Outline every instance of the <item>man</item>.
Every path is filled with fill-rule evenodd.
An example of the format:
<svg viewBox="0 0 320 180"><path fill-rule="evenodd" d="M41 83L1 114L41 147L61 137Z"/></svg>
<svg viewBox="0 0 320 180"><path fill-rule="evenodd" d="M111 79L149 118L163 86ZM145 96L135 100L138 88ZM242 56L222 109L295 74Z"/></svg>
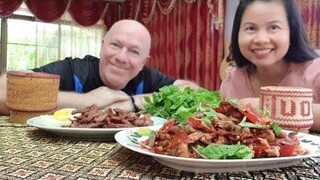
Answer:
<svg viewBox="0 0 320 180"><path fill-rule="evenodd" d="M51 63L42 67L33 69L34 72L43 72L61 75L58 97L58 109L69 107L78 108L83 108L95 104L102 108L107 107L119 108L130 111L135 111L143 107L144 97L164 86L173 84L181 88L189 86L193 88L199 88L196 84L192 82L184 80L176 80L154 69L144 66L150 57L149 55L151 44L151 37L149 32L143 25L136 21L132 20L120 20L114 24L106 34L102 41L100 55L100 59L92 56L86 56L82 59L76 58L75 59L67 58L64 60ZM9 112L5 106L6 92L6 75L0 76L0 114L8 114Z"/></svg>

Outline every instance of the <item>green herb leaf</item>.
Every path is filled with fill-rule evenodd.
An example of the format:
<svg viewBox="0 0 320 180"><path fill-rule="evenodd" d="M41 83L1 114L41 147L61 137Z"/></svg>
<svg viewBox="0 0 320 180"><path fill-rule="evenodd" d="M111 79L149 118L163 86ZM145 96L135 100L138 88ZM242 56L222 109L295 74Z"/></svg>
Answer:
<svg viewBox="0 0 320 180"><path fill-rule="evenodd" d="M146 114L150 114L161 117L166 118L177 118L178 122L182 123L182 122L186 121L187 117L194 115L200 103L207 104L213 108L218 107L221 101L220 94L216 91L210 91L206 89L202 88L195 90L188 87L181 91L177 86L171 85L169 86L165 86L159 89L159 92L155 92L152 94L153 98L152 102L149 97L145 97L146 104L142 109L141 113ZM211 114L214 113L209 111L205 113Z"/></svg>
<svg viewBox="0 0 320 180"><path fill-rule="evenodd" d="M270 125L272 129L276 136L279 136L280 135L282 131L278 123L274 121L272 121Z"/></svg>
<svg viewBox="0 0 320 180"><path fill-rule="evenodd" d="M202 155L207 157L210 159L251 159L253 156L253 154L250 148L244 145L242 145L239 143L232 145L216 144L212 143L205 147L203 147L199 145L197 147L198 152Z"/></svg>
<svg viewBox="0 0 320 180"><path fill-rule="evenodd" d="M267 129L271 127L268 125L254 124L255 123L246 122L246 117L244 117L240 123L238 125L243 128L246 128L244 127L249 128L263 129Z"/></svg>

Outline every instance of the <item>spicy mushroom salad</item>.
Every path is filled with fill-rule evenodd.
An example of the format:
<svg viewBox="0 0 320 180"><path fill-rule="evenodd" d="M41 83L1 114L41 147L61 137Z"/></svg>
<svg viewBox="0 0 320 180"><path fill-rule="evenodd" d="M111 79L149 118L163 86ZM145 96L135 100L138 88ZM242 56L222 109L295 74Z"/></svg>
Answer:
<svg viewBox="0 0 320 180"><path fill-rule="evenodd" d="M160 89L160 91L153 93L153 101L149 98L145 98L147 103L143 108L142 113L147 113L169 119L160 129L150 135L149 138L141 143L141 147L148 149L155 153L173 156L193 158L218 159L242 159L293 156L307 153L300 145L295 132L282 131L277 122L273 121L269 118L268 113L254 108L249 104L243 105L238 104L237 99L225 98L221 97L218 92L202 89L194 90L187 88L181 91L175 86L167 86Z"/></svg>

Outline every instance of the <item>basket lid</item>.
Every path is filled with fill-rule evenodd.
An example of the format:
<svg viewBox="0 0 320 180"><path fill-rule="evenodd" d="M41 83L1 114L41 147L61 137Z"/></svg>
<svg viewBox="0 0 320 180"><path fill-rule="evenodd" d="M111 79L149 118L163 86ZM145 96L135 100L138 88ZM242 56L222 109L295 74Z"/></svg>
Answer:
<svg viewBox="0 0 320 180"><path fill-rule="evenodd" d="M8 71L7 74L7 78L8 76L23 77L38 78L42 78L47 79L45 78L52 79L60 79L60 75L54 74L45 73L41 72L37 72L23 71Z"/></svg>

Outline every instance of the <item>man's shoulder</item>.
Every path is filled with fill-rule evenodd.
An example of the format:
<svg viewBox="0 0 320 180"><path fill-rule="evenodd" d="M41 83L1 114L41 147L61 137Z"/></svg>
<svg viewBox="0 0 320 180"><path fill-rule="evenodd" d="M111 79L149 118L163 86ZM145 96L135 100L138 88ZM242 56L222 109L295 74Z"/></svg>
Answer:
<svg viewBox="0 0 320 180"><path fill-rule="evenodd" d="M94 68L94 69L98 67L99 65L100 59L94 56L88 55L87 55L82 58L68 58L64 59L67 60L68 64L70 64L71 67L75 68L84 69L89 68Z"/></svg>
<svg viewBox="0 0 320 180"><path fill-rule="evenodd" d="M160 72L160 71L152 67L148 66L144 66L142 70L142 71L155 72Z"/></svg>
<svg viewBox="0 0 320 180"><path fill-rule="evenodd" d="M141 73L151 75L149 74L154 75L167 76L166 74L155 68L150 66L146 66L146 64L140 72Z"/></svg>
<svg viewBox="0 0 320 180"><path fill-rule="evenodd" d="M90 55L87 55L82 58L71 58L71 56L69 60L81 61L94 62L98 62L100 59L94 56Z"/></svg>

